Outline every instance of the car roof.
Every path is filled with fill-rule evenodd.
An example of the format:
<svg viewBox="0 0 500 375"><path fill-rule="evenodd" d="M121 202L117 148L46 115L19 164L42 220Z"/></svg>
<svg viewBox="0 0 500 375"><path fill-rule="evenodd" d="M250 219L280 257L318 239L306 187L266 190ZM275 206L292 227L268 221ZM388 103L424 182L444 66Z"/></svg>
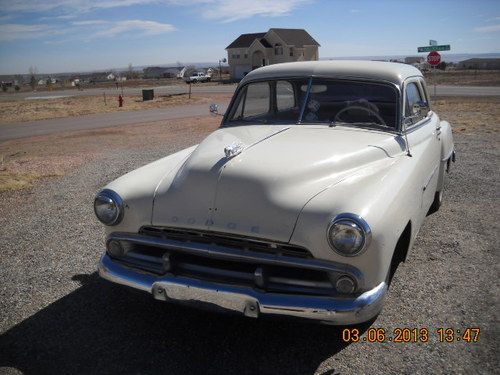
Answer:
<svg viewBox="0 0 500 375"><path fill-rule="evenodd" d="M350 60L337 60L335 61L318 61L296 62L275 64L259 68L251 72L244 77L241 83L245 83L249 81L280 77L301 77L318 76L338 78L351 78L388 81L400 86L408 77L423 76L419 69L407 64L376 61Z"/></svg>

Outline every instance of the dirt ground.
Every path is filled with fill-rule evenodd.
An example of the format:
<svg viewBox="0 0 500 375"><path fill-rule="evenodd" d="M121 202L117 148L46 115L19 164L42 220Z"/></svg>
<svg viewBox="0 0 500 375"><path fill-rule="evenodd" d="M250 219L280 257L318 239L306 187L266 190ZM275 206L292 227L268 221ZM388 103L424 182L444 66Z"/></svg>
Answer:
<svg viewBox="0 0 500 375"><path fill-rule="evenodd" d="M457 160L446 180L443 206L437 213L427 217L407 260L398 267L381 313L376 320L356 326L365 339L369 328L386 330L391 335L396 329L429 328L429 341L425 343L363 342L348 344L341 340L343 328L281 320L253 320L211 313L156 301L150 295L106 282L97 275L96 266L104 248L104 229L94 216L92 203L95 193L110 181L134 169L199 142L218 125L220 118L203 117L8 141L0 145L0 151L4 156L3 171L23 178L25 172L60 176L31 180L31 188L0 192L0 373L5 374L309 374L325 375L340 374L498 374L499 267L497 245L499 241L498 208L499 189L498 164L500 157L498 149L498 98L441 98L435 101L433 109L454 126ZM441 327L462 331L467 327L480 327L479 342L439 342L436 330Z"/></svg>
<svg viewBox="0 0 500 375"><path fill-rule="evenodd" d="M140 126L133 125L120 127L68 133L57 135L36 137L5 142L0 145L0 191L15 190L30 187L36 181L42 178L61 176L88 161L93 160L100 155L111 150L118 152L127 148L139 149L144 145L160 145L179 133L191 132L199 134L207 134L217 128L220 123L220 117L197 117L186 119L166 121Z"/></svg>
<svg viewBox="0 0 500 375"><path fill-rule="evenodd" d="M436 71L424 72L425 79L428 85L434 85L432 84L443 85L475 86L500 86L500 71L496 70L450 70L446 71L434 70Z"/></svg>
<svg viewBox="0 0 500 375"><path fill-rule="evenodd" d="M49 99L35 99L25 100L21 99L5 101L0 101L0 123L10 123L41 120L57 118L78 116L92 114L160 108L179 105L202 103L209 103L210 99L200 94L192 94L190 100L187 94L175 95L157 95L154 100L148 101L143 101L141 96L124 96L123 108L118 106L118 93L114 95L106 95L106 102L104 96L79 96ZM214 99L214 94L211 94L210 98Z"/></svg>

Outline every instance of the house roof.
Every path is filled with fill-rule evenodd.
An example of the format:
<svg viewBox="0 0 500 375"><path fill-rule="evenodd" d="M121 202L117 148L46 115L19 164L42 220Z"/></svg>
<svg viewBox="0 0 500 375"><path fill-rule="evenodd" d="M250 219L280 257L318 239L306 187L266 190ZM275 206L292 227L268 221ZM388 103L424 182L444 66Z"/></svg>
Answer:
<svg viewBox="0 0 500 375"><path fill-rule="evenodd" d="M271 48L272 47L265 37L271 30L277 34L287 45L292 45L298 48L300 48L306 45L315 45L319 46L319 44L308 32L303 29L293 29L275 28L271 28L268 32L260 33L243 34L226 47L226 49L235 48L249 48L256 38L267 48Z"/></svg>
<svg viewBox="0 0 500 375"><path fill-rule="evenodd" d="M268 48L272 48L272 46L265 38L261 38L260 41L264 47Z"/></svg>
<svg viewBox="0 0 500 375"><path fill-rule="evenodd" d="M287 44L300 48L306 45L314 45L321 46L306 30L302 29L294 29L274 28L269 29L273 31Z"/></svg>
<svg viewBox="0 0 500 375"><path fill-rule="evenodd" d="M227 49L232 48L243 48L250 47L254 40L263 38L266 34L266 32L262 32L260 33L241 34L241 35L235 40L229 45L225 48Z"/></svg>
<svg viewBox="0 0 500 375"><path fill-rule="evenodd" d="M367 79L379 81L383 80L400 86L406 78L416 76L422 76L421 72L411 65L400 63L355 60L351 61L347 60L338 60L334 61L317 61L297 62L283 63L270 65L256 69L247 74L240 83L240 85L248 81L252 81L256 79L295 77L305 77L318 76L336 78L340 78Z"/></svg>

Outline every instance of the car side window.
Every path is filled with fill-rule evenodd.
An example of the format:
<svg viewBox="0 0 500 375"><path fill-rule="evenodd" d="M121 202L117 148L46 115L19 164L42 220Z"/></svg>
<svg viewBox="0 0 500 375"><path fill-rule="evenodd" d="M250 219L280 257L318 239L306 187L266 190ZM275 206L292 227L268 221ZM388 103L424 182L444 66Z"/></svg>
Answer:
<svg viewBox="0 0 500 375"><path fill-rule="evenodd" d="M289 110L295 107L296 100L295 99L295 94L294 89L291 83L287 81L278 81L276 84L276 106L278 112Z"/></svg>
<svg viewBox="0 0 500 375"><path fill-rule="evenodd" d="M244 106L242 116L244 118L251 117L255 117L260 115L264 115L268 113L270 108L270 88L269 83L265 82L259 83L249 84L246 91L246 97L244 102Z"/></svg>
<svg viewBox="0 0 500 375"><path fill-rule="evenodd" d="M405 108L406 116L413 116L413 106L418 103L423 101L423 100L418 87L415 82L411 82L406 85L406 103ZM414 117L412 123L417 123L425 117L425 115L422 111L418 116Z"/></svg>

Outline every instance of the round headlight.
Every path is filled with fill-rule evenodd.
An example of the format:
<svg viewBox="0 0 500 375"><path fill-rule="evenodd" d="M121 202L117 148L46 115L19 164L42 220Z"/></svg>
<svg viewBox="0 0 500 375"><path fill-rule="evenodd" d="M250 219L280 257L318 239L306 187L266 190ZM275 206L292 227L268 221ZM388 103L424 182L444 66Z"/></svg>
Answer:
<svg viewBox="0 0 500 375"><path fill-rule="evenodd" d="M108 189L104 189L97 194L94 201L94 210L97 217L104 224L109 226L116 225L121 222L123 215L123 202L121 198L117 193L113 191Z"/></svg>
<svg viewBox="0 0 500 375"><path fill-rule="evenodd" d="M341 214L334 218L329 227L327 233L329 243L332 248L340 254L344 256L352 256L359 255L368 246L371 236L371 231L367 223L359 216L352 214L344 213L346 214Z"/></svg>

